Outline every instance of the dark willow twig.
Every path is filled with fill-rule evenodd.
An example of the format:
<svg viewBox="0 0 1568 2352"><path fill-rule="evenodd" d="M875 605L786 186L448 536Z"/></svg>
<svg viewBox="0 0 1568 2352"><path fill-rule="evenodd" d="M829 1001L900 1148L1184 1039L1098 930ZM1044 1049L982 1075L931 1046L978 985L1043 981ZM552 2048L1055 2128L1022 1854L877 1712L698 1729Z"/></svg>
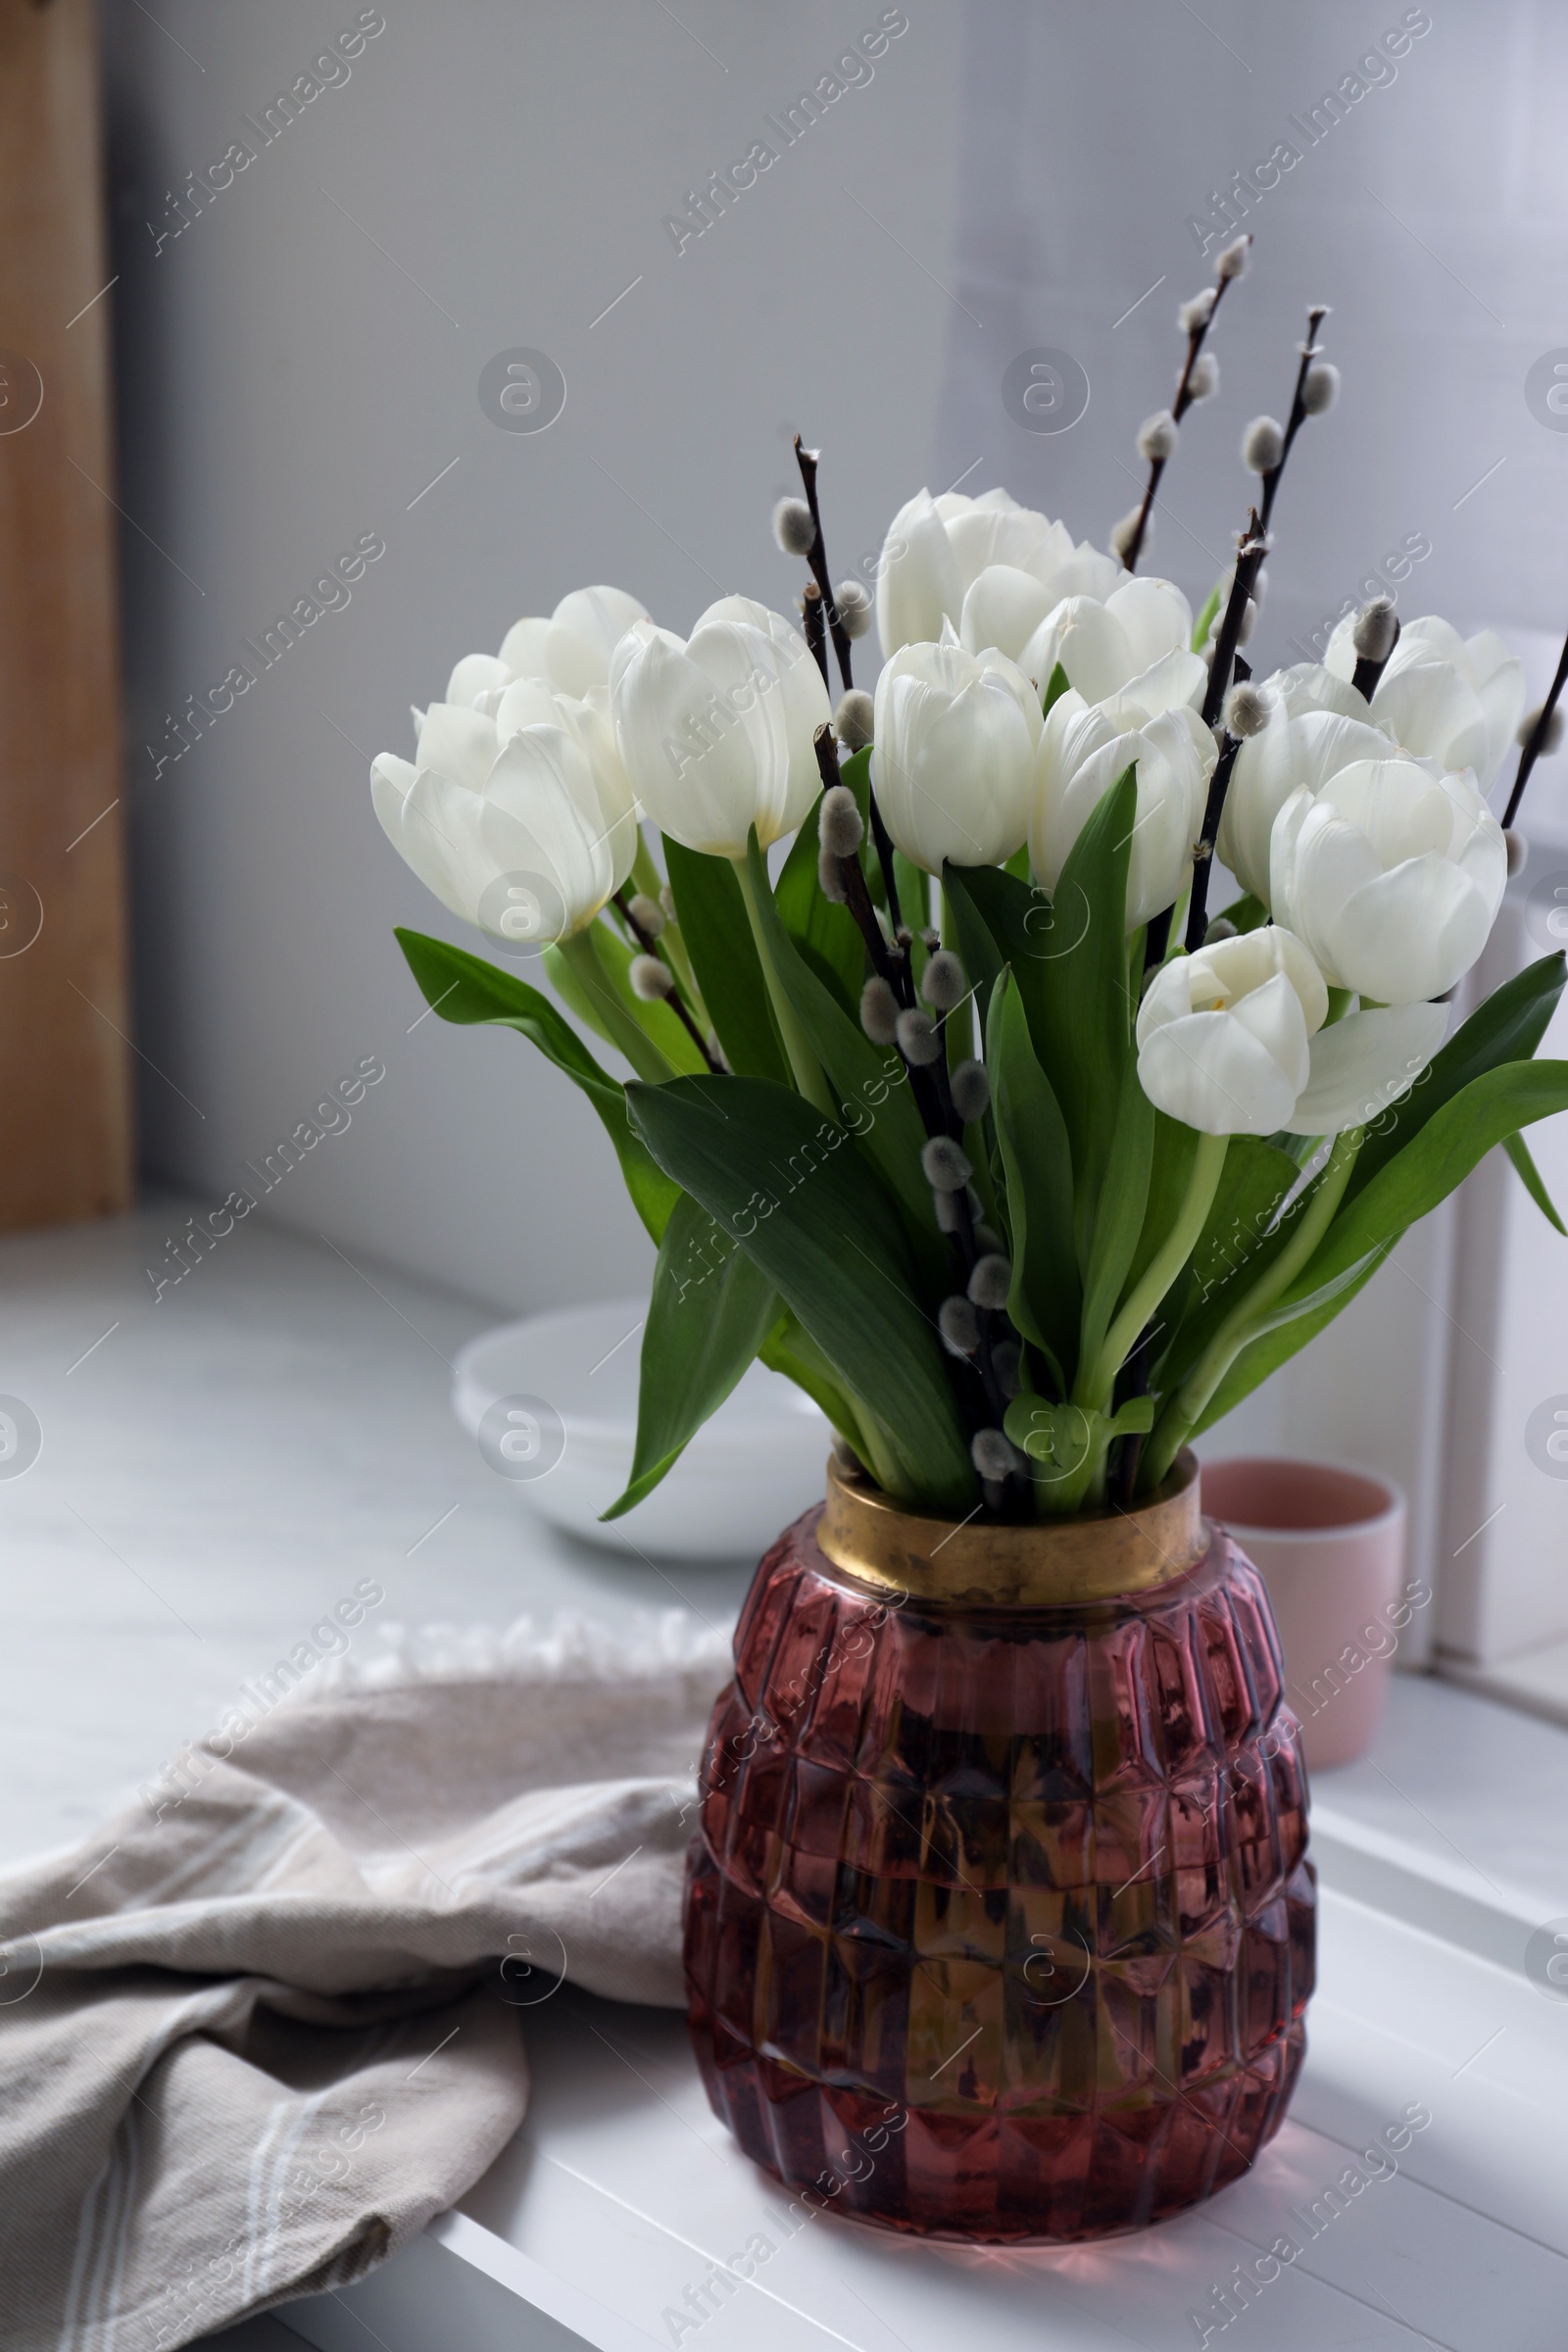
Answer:
<svg viewBox="0 0 1568 2352"><path fill-rule="evenodd" d="M668 1004L689 1033L710 1074L724 1075L723 1067L715 1057L684 1000L678 980L667 958L660 956L657 939L638 922L623 890L613 893L613 903L642 953L662 963L670 971L672 986L662 1002Z"/></svg>
<svg viewBox="0 0 1568 2352"><path fill-rule="evenodd" d="M1559 699L1568 680L1568 640L1565 641L1549 693L1522 749L1517 772L1502 820L1504 831L1512 827L1528 781L1552 730L1552 722Z"/></svg>
<svg viewBox="0 0 1568 2352"><path fill-rule="evenodd" d="M816 479L819 452L806 450L798 433L794 445L814 532L808 559L822 599L825 613L845 690L853 689L851 642L837 609L825 556L818 502Z"/></svg>
<svg viewBox="0 0 1568 2352"><path fill-rule="evenodd" d="M884 939L858 853L833 859L847 906L859 928L873 970L890 985L902 1004L914 1002L908 954ZM928 1136L961 1141L962 1125L953 1102L945 1050L929 1064L915 1063L898 1048L910 1081L911 1094ZM957 1225L949 1237L964 1289L981 1253L966 1189L953 1196ZM1001 1428L1007 1404L996 1373L985 1310L979 1310L980 1337L975 1365L995 1426ZM836 745L830 728L818 728L813 744L824 791L841 783ZM937 1025L939 1037L947 1015Z"/></svg>
<svg viewBox="0 0 1568 2352"><path fill-rule="evenodd" d="M1239 269L1216 276L1213 298L1201 319L1189 332L1188 348L1170 412L1172 421L1179 426L1198 396L1191 387L1196 365L1228 284L1241 273ZM1150 477L1138 511L1132 537L1121 557L1127 572L1134 573L1147 535L1156 494L1168 458L1156 456L1151 460ZM1250 246L1250 233L1237 240L1238 245Z"/></svg>
<svg viewBox="0 0 1568 2352"><path fill-rule="evenodd" d="M808 647L818 668L825 689L830 690L822 595L815 581L808 582L802 601L804 631Z"/></svg>

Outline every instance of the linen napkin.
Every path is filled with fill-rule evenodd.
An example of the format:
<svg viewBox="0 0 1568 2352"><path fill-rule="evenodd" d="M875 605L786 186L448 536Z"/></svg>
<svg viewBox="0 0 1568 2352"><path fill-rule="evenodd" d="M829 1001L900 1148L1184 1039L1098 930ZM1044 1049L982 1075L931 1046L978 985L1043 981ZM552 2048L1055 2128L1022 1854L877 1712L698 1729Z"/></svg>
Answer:
<svg viewBox="0 0 1568 2352"><path fill-rule="evenodd" d="M353 2281L407 2241L476 2180L518 2126L527 2103L526 2011L565 1981L612 1998L680 2006L680 1886L708 1715L730 1667L724 1639L674 1610L620 1632L573 1619L541 1636L525 1620L506 1635L392 1637L389 1655L365 1667L340 1659L332 1685L279 1706L225 1757L204 1748L187 1796L129 1805L84 1844L0 1878L0 2337L8 2352L164 2352L253 2314Z"/></svg>

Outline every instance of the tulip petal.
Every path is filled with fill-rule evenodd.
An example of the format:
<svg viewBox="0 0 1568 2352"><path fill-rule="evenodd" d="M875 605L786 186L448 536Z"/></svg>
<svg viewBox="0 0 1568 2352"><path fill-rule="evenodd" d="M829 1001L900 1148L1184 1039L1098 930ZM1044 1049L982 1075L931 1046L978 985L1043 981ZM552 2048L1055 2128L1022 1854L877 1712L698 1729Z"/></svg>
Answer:
<svg viewBox="0 0 1568 2352"><path fill-rule="evenodd" d="M482 790L499 747L495 722L475 710L451 703L432 703L425 712L417 736L416 763L418 768L435 770L477 795Z"/></svg>
<svg viewBox="0 0 1568 2352"><path fill-rule="evenodd" d="M938 640L945 616L956 622L962 606L962 583L946 527L928 492L924 490L896 514L885 539L878 570L876 604L879 634L885 660L911 643Z"/></svg>
<svg viewBox="0 0 1568 2352"><path fill-rule="evenodd" d="M548 677L548 644L550 621L546 616L527 616L514 623L504 639L498 657L512 677Z"/></svg>
<svg viewBox="0 0 1568 2352"><path fill-rule="evenodd" d="M1189 601L1172 582L1153 576L1132 576L1105 600L1105 608L1116 619L1129 645L1133 669L1141 673L1172 652L1189 651L1194 619Z"/></svg>
<svg viewBox="0 0 1568 2352"><path fill-rule="evenodd" d="M1143 1090L1158 1110L1203 1133L1266 1135L1278 1130L1294 1109L1298 1091L1270 1049L1228 1011L1188 1013L1155 1029L1139 1051L1138 1073ZM1303 1061L1307 1051L1303 1027L1298 1043Z"/></svg>
<svg viewBox="0 0 1568 2352"><path fill-rule="evenodd" d="M1281 1123L1288 1133L1325 1137L1379 1118L1409 1090L1441 1047L1448 1024L1447 1005L1419 1003L1355 1012L1318 1034L1310 1046L1310 1077L1290 1117Z"/></svg>
<svg viewBox="0 0 1568 2352"><path fill-rule="evenodd" d="M493 689L505 688L513 674L504 662L496 657L480 654L471 654L462 658L454 667L443 698L447 703L472 708L481 695Z"/></svg>
<svg viewBox="0 0 1568 2352"><path fill-rule="evenodd" d="M965 593L959 626L960 641L968 652L976 654L993 647L1014 662L1055 601L1038 579L1011 564L997 563L980 571Z"/></svg>

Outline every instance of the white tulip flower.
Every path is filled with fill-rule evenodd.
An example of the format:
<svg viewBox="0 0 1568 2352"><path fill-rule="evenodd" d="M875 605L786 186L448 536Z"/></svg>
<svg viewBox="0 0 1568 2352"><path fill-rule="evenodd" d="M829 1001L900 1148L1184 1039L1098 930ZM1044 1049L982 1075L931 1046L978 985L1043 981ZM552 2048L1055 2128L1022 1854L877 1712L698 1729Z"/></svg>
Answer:
<svg viewBox="0 0 1568 2352"><path fill-rule="evenodd" d="M1350 762L1387 757L1389 739L1367 719L1364 697L1352 695L1362 714L1354 717L1277 690L1268 722L1259 733L1242 742L1233 766L1217 837L1217 857L1248 892L1269 905L1269 863L1272 829L1280 810L1298 788L1316 793ZM1282 673L1267 685L1278 690L1290 673ZM1318 676L1337 686L1324 670ZM1341 688L1348 701L1353 690Z"/></svg>
<svg viewBox="0 0 1568 2352"><path fill-rule="evenodd" d="M1151 713L1128 695L1090 705L1072 689L1059 696L1046 718L1036 765L1036 793L1030 831L1030 859L1036 878L1054 892L1068 855L1103 795L1130 763L1136 762L1137 808L1131 839L1126 919L1129 933L1177 901L1188 880L1217 750L1214 734L1186 704Z"/></svg>
<svg viewBox="0 0 1568 2352"><path fill-rule="evenodd" d="M1310 1077L1310 1038L1321 1028L1329 1006L1326 987L1309 953L1290 931L1269 926L1172 958L1159 969L1145 996L1137 1020L1139 1082L1157 1109L1206 1135L1270 1134L1286 1126Z"/></svg>
<svg viewBox="0 0 1568 2352"><path fill-rule="evenodd" d="M1524 709L1525 688L1522 664L1491 630L1464 641L1449 623L1432 614L1406 622L1370 700L1371 719L1407 752L1438 760L1447 770L1473 770L1483 793L1490 790ZM1325 654L1325 667L1341 680L1350 680L1355 666L1352 613L1336 627Z"/></svg>
<svg viewBox="0 0 1568 2352"><path fill-rule="evenodd" d="M372 801L382 827L411 867L453 913L514 945L542 946L570 938L587 927L627 877L636 852L637 824L631 790L615 751L603 692L582 701L553 693L539 681L510 688L513 700L505 729L481 710L449 703L432 704L419 726L415 762L382 754L371 768Z"/></svg>
<svg viewBox="0 0 1568 2352"><path fill-rule="evenodd" d="M899 511L886 535L877 575L877 620L884 658L890 658L907 644L940 640L944 619L958 629L968 592L987 567L1002 566L1020 571L1047 594L1037 619L1066 596L1079 593L1106 597L1125 573L1118 562L1084 543L1075 544L1065 525L1016 504L1004 490L995 489L973 498L951 491L933 500L925 489ZM968 651L978 652L997 641L963 635Z"/></svg>
<svg viewBox="0 0 1568 2352"><path fill-rule="evenodd" d="M1082 593L1065 598L1045 615L1017 655L1018 664L1044 691L1059 662L1069 684L1090 704L1126 691L1151 713L1182 704L1200 705L1208 673L1202 661L1189 649L1194 619L1187 599L1173 583L1152 576L1127 576L1123 571L1120 584L1102 599Z"/></svg>
<svg viewBox="0 0 1568 2352"><path fill-rule="evenodd" d="M548 617L525 617L513 624L496 656L475 654L464 657L454 667L445 696L447 703L481 708L493 716L502 692L517 678L538 679L577 699L608 685L610 657L621 635L639 619L648 619L645 608L628 593L608 585L570 591Z"/></svg>
<svg viewBox="0 0 1568 2352"><path fill-rule="evenodd" d="M826 689L805 643L783 618L760 608L768 621L765 629L745 618L705 616L688 642L645 619L634 624L616 646L611 668L611 703L619 754L645 815L692 850L742 860L753 824L762 849L798 828L821 786L811 742L816 728L832 719ZM728 609L747 604L725 599Z"/></svg>
<svg viewBox="0 0 1568 2352"><path fill-rule="evenodd" d="M1314 793L1304 785L1290 795L1274 823L1271 836L1269 900L1276 919L1304 940L1329 982L1385 1004L1412 1003L1443 996L1480 956L1497 911L1508 873L1503 836L1469 774L1450 773L1432 761L1396 755L1350 761Z"/></svg>
<svg viewBox="0 0 1568 2352"><path fill-rule="evenodd" d="M969 653L960 647L949 620L938 644L910 643L897 652L881 670L875 696L874 777L878 806L893 841L915 865L939 875L945 861L963 866L1001 863L1022 847L1028 828L1035 758L1043 726L1039 702L1028 679L999 652Z"/></svg>

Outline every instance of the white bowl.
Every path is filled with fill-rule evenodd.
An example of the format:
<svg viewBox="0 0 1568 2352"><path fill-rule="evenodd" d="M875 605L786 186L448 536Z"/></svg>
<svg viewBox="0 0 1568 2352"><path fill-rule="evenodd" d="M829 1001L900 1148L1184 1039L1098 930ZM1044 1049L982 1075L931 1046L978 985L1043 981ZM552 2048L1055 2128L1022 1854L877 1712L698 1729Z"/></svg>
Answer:
<svg viewBox="0 0 1568 2352"><path fill-rule="evenodd" d="M820 1409L792 1383L756 1362L660 1485L623 1519L602 1526L598 1516L623 1490L631 1472L636 1427L641 1333L648 1300L634 1298L531 1316L480 1334L456 1358L453 1401L456 1415L520 1500L556 1526L625 1554L629 1547L665 1556L711 1559L759 1556L782 1530L821 1495L832 1431Z"/></svg>

